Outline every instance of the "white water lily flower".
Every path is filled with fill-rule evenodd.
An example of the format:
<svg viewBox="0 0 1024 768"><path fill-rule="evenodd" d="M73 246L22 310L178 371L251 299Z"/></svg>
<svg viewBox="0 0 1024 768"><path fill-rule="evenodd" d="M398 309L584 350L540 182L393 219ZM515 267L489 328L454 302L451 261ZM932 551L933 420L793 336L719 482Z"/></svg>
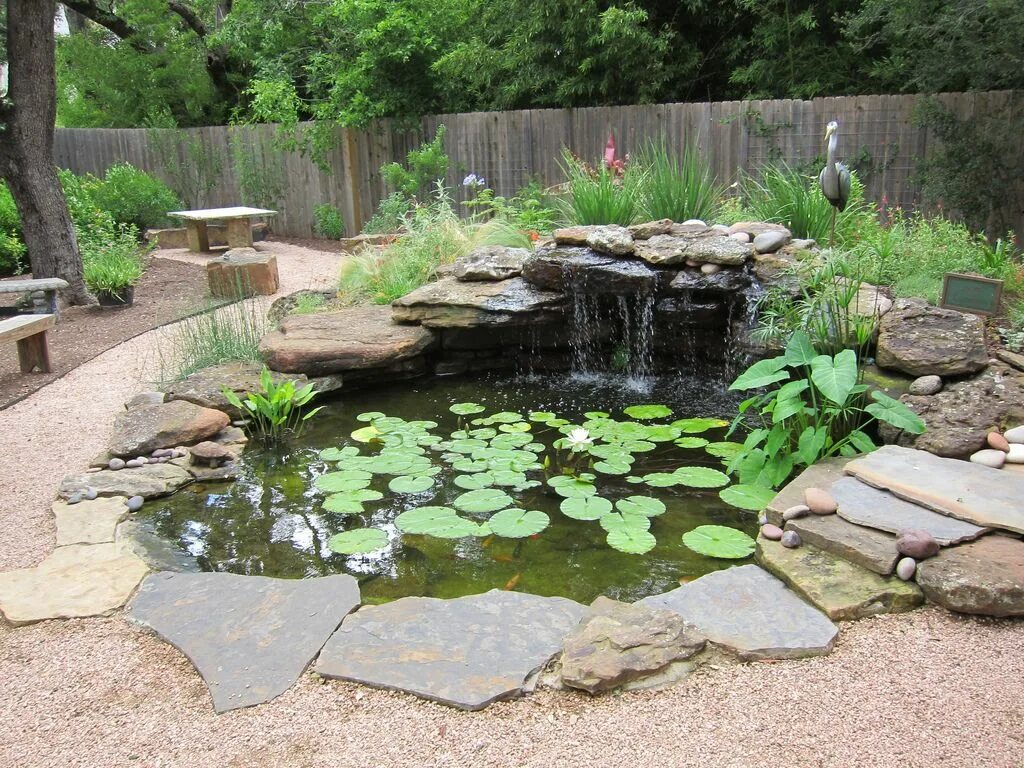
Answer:
<svg viewBox="0 0 1024 768"><path fill-rule="evenodd" d="M576 428L569 432L566 438L566 442L570 449L577 451L581 451L587 446L593 444L593 440L586 429L580 428Z"/></svg>

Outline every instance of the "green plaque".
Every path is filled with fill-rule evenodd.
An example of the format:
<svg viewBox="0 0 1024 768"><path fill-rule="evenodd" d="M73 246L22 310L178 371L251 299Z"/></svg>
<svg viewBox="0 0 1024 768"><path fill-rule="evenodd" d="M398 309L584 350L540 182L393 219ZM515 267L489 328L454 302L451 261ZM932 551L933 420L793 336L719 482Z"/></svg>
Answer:
<svg viewBox="0 0 1024 768"><path fill-rule="evenodd" d="M979 276L959 273L947 273L944 277L942 297L940 306L961 311L984 315L992 315L998 311L1003 287L1003 281Z"/></svg>

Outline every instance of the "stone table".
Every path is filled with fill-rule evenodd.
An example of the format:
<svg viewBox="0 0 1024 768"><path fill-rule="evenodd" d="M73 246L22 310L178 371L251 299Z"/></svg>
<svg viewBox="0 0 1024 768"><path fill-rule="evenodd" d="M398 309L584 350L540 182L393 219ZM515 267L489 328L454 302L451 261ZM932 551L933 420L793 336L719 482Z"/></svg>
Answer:
<svg viewBox="0 0 1024 768"><path fill-rule="evenodd" d="M169 212L168 216L185 220L189 250L195 252L206 252L210 250L207 226L209 222L222 221L226 223L226 235L229 248L252 247L253 243L251 225L254 220L276 215L277 211L241 206L220 208L190 210Z"/></svg>

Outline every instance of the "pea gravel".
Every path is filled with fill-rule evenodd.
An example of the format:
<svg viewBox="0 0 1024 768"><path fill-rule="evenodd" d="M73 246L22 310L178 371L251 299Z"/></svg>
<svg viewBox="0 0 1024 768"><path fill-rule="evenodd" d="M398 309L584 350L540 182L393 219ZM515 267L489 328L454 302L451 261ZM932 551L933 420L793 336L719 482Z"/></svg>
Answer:
<svg viewBox="0 0 1024 768"><path fill-rule="evenodd" d="M304 676L292 690L267 705L215 716L200 678L181 654L116 615L110 618L49 622L16 629L0 625L0 766L76 766L352 767L597 766L640 768L786 768L802 766L1022 768L1024 760L1024 622L967 618L931 608L844 625L834 654L803 661L705 667L674 689L590 698L580 693L542 691L526 699L496 704L480 713L464 713L403 695ZM0 414L0 569L23 567L39 562L54 545L49 501L61 476L101 451L115 413L153 369L154 348L165 331L154 331L113 349ZM338 256L275 243L284 293L324 283L336 273Z"/></svg>

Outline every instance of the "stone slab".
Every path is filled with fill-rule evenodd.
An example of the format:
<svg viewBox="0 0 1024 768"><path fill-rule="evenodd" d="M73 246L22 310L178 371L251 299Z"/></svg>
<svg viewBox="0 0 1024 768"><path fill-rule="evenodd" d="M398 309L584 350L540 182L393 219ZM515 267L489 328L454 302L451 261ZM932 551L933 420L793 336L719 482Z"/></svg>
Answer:
<svg viewBox="0 0 1024 768"><path fill-rule="evenodd" d="M977 541L940 551L938 555L919 563L916 579L928 599L952 611L1000 617L1024 616L1024 541L1000 535L988 535Z"/></svg>
<svg viewBox="0 0 1024 768"><path fill-rule="evenodd" d="M95 488L100 496L122 496L129 497L139 495L147 499L170 494L191 482L194 478L188 471L171 463L149 464L136 468L117 470L102 470L97 472L72 475L65 477L60 486L60 492L63 497L88 487Z"/></svg>
<svg viewBox="0 0 1024 768"><path fill-rule="evenodd" d="M72 506L61 500L55 501L51 506L56 522L56 543L58 547L73 544L95 544L113 542L118 524L127 516L128 510L125 497L118 496L89 500L84 500Z"/></svg>
<svg viewBox="0 0 1024 768"><path fill-rule="evenodd" d="M420 597L403 598L384 605L366 607L347 618L325 646L317 661L316 672L322 676L358 682L376 687L398 690L467 710L480 710L494 701L520 695L528 678L552 659L562 648L564 639L587 613L586 607L568 599L494 590L487 593L448 600Z"/></svg>
<svg viewBox="0 0 1024 768"><path fill-rule="evenodd" d="M832 483L827 490L839 502L838 516L859 526L865 526L894 534L906 529L925 530L943 546L974 539L985 533L988 529L938 513L919 505L903 500L892 494L861 482L855 478L847 476Z"/></svg>
<svg viewBox="0 0 1024 768"><path fill-rule="evenodd" d="M812 515L787 522L784 529L795 531L803 542L825 550L866 569L882 575L893 574L899 556L894 535L852 523L835 514L831 515Z"/></svg>
<svg viewBox="0 0 1024 768"><path fill-rule="evenodd" d="M129 458L148 455L154 450L198 442L210 438L229 425L230 420L226 413L210 408L205 408L183 400L176 400L146 407L136 408L118 415L115 421L108 448L111 455Z"/></svg>
<svg viewBox="0 0 1024 768"><path fill-rule="evenodd" d="M1010 473L968 462L938 457L923 451L893 446L885 446L847 464L846 471L869 485L888 490L895 495L942 513L980 526L1024 533L1024 476Z"/></svg>
<svg viewBox="0 0 1024 768"><path fill-rule="evenodd" d="M204 679L218 713L267 702L292 686L345 616L361 602L357 582L348 574L309 579L278 579L222 573L157 573L146 579L129 608L130 619L147 627L186 655Z"/></svg>
<svg viewBox="0 0 1024 768"><path fill-rule="evenodd" d="M757 565L750 564L710 573L670 592L646 598L639 602L649 606L671 610L680 614L711 641L734 652L742 658L751 660L771 658L788 659L827 654L831 651L838 633L837 627L823 614L803 601L781 581Z"/></svg>
<svg viewBox="0 0 1024 768"><path fill-rule="evenodd" d="M0 573L0 610L10 623L20 625L51 619L76 618L101 615L111 612L125 603L147 572L147 566L137 557L115 542L98 544L79 544L57 547L39 566Z"/></svg>
<svg viewBox="0 0 1024 768"><path fill-rule="evenodd" d="M756 556L763 566L833 620L851 620L884 613L901 612L911 610L923 602L923 595L916 585L891 577L883 577L833 554L808 544L792 549L783 546L779 543L761 538L758 542Z"/></svg>
<svg viewBox="0 0 1024 768"><path fill-rule="evenodd" d="M765 509L765 513L771 523L783 527L782 513L793 506L804 504L804 493L808 488L815 487L822 489L828 489L831 484L844 476L844 468L849 459L841 458L834 458L819 462L809 467L783 487Z"/></svg>
<svg viewBox="0 0 1024 768"><path fill-rule="evenodd" d="M392 316L397 323L419 324L432 328L513 326L555 321L561 318L566 301L564 294L537 289L521 277L498 282L461 282L454 278L445 278L425 285L392 302Z"/></svg>

